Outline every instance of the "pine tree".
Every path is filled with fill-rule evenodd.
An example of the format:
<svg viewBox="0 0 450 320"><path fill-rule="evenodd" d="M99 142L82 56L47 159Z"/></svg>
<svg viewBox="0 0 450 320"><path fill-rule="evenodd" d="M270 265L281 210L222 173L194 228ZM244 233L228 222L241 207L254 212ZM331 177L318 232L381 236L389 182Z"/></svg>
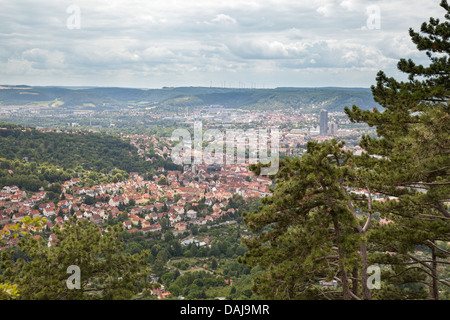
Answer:
<svg viewBox="0 0 450 320"><path fill-rule="evenodd" d="M363 176L358 177L355 170L354 157L352 153L343 149L344 143L334 140L325 143L308 142L306 154L301 158L281 160L281 167L277 175L277 186L272 196L264 199L261 211L246 213L243 218L247 224L258 235L244 241L249 250L240 261L252 267L258 265L266 271L254 279L254 291L265 298L272 299L371 299L367 286L367 270L368 264L366 234L372 220L371 211L371 203L366 205L368 215L361 217L357 216L356 212L362 203L368 203L367 199L358 199L352 190L355 186L366 185ZM260 166L251 166L255 174L259 174Z"/></svg>
<svg viewBox="0 0 450 320"><path fill-rule="evenodd" d="M388 251L392 253L387 255L378 254L377 261L383 261L390 268L384 278L388 280L385 287L386 292L380 292L380 297L410 298L423 296L420 282L427 281L430 299L439 299L439 288L443 286L449 287L449 283L438 277L438 264L448 265L449 252L442 248L439 241L448 241L450 234L450 214L448 205L450 192L450 113L449 99L450 95L450 41L450 10L447 1L443 0L440 5L445 11L445 22L433 18L421 25L421 34L410 28L409 35L419 51L424 51L430 62L429 66L418 65L410 59L401 59L397 66L399 70L408 75L408 81L398 81L381 71L377 74L376 83L372 88L374 99L382 106L384 110L363 111L354 105L352 109L346 108L346 112L352 122L363 122L376 127L377 137L364 136L360 144L367 153L365 167L371 168L376 180L372 180L371 186L373 190L385 195L390 200L380 203L376 203L374 208L388 223L381 226L371 236L379 252ZM414 254L419 245L425 248L430 257L422 258Z"/></svg>
<svg viewBox="0 0 450 320"><path fill-rule="evenodd" d="M100 233L98 227L86 220L79 220L72 218L64 224L62 229L56 227L52 230L56 236L55 244L49 247L43 237L37 239L30 237L20 240L18 246L25 255L25 259L13 260L10 252L2 252L2 272L0 281L4 283L12 283L16 285L20 299L69 300L104 299L129 299L138 293L138 288L149 288L146 271L146 258L149 252L144 252L139 255L131 255L123 252L122 243L119 237L119 229L110 227L104 235ZM67 285L67 281L71 275L67 269L72 266L80 267L80 288L71 288Z"/></svg>

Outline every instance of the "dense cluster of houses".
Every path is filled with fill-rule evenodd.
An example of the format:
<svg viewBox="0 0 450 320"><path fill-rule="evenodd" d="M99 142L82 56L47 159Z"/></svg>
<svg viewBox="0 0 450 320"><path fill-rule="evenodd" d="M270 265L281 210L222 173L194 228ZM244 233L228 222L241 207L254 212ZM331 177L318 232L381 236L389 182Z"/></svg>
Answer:
<svg viewBox="0 0 450 320"><path fill-rule="evenodd" d="M83 187L80 179L74 178L62 184L61 200L55 203L48 200L46 191L29 194L15 186L5 186L0 191L0 228L7 229L10 224L17 223L25 217L44 217L48 219L46 229L51 230L56 224L63 226L64 220L68 220L71 216L75 216L79 219L87 219L101 228L105 225L106 219L115 219L123 215L124 206L128 207L126 219L122 223L123 227L131 232L140 230L144 233L152 232L161 230L161 219L167 218L173 231L177 233L186 231L193 225L204 225L230 213L234 213L235 209L227 207L229 199L235 194L239 194L245 199L252 197L263 197L270 194L269 186L273 183L269 178L254 176L244 164L237 166L224 166L217 170L212 171L206 166L199 166L183 171L165 171L161 167L150 180L144 180L143 176L132 172L127 180L114 183L101 184L90 187ZM195 210L201 200L212 209ZM91 199L90 204L85 203L87 198ZM164 177L165 183L160 183ZM185 207L189 203L189 210ZM53 242L49 238L49 245Z"/></svg>

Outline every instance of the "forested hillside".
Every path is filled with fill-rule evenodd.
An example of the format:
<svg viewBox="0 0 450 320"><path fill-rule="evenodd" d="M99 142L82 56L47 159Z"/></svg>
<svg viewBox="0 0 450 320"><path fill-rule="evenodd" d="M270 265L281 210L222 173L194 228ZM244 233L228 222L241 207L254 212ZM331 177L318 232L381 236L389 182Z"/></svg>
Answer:
<svg viewBox="0 0 450 320"><path fill-rule="evenodd" d="M0 123L0 185L9 185L14 184L34 190L44 181L53 182L60 182L70 177L71 169L80 168L109 174L114 168L128 172L146 173L161 166L167 169L175 169L180 168L169 160L166 160L155 154L148 154L154 161L146 161L137 155L137 149L126 141L114 136L95 133L70 133L42 132L33 128L27 128L6 123ZM45 164L45 168L41 167Z"/></svg>

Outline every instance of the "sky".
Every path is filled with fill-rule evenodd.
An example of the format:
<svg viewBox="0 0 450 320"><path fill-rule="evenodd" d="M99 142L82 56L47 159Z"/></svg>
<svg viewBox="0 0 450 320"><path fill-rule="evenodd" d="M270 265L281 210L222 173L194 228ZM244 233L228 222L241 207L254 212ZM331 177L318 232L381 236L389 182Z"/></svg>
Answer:
<svg viewBox="0 0 450 320"><path fill-rule="evenodd" d="M400 80L403 75L398 72L396 66L399 58L409 58L427 65L427 59L423 52L419 52L411 41L408 33L409 27L419 32L421 24L431 17L444 19L444 10L439 6L440 0L228 0L158 0L0 0L0 85L109 86L143 88L190 86L248 88L300 87L368 87L375 84L376 73L380 70Z"/></svg>

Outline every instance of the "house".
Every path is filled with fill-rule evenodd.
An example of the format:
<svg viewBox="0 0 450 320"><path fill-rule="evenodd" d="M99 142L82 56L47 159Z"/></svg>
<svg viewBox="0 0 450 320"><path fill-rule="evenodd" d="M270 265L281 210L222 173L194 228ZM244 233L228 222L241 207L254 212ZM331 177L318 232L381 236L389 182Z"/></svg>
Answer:
<svg viewBox="0 0 450 320"><path fill-rule="evenodd" d="M114 207L112 209L111 207L110 213L114 216L120 215L119 214L120 212L118 208Z"/></svg>
<svg viewBox="0 0 450 320"><path fill-rule="evenodd" d="M23 213L15 213L14 215L13 213L12 219L13 223L14 221L15 223L20 221L24 219L25 217Z"/></svg>
<svg viewBox="0 0 450 320"><path fill-rule="evenodd" d="M135 199L136 204L138 205L142 205L148 202L148 201L149 200L144 197L137 197L137 199Z"/></svg>
<svg viewBox="0 0 450 320"><path fill-rule="evenodd" d="M220 214L220 210L217 212L215 212L210 215L211 219L214 220L218 218Z"/></svg>
<svg viewBox="0 0 450 320"><path fill-rule="evenodd" d="M176 223L174 227L176 231L185 231L186 229L186 224L182 222L178 222L180 223Z"/></svg>
<svg viewBox="0 0 450 320"><path fill-rule="evenodd" d="M177 222L181 220L182 219L178 216L174 214L173 214L169 216L169 220L171 224L172 225Z"/></svg>
<svg viewBox="0 0 450 320"><path fill-rule="evenodd" d="M130 214L129 216L131 221L133 225L137 226L139 223L140 220L141 222L141 224L144 219L140 218L137 216L133 214Z"/></svg>
<svg viewBox="0 0 450 320"><path fill-rule="evenodd" d="M90 219L90 221L97 225L99 225L103 223L103 218L98 214L93 214Z"/></svg>
<svg viewBox="0 0 450 320"><path fill-rule="evenodd" d="M160 288L162 287L154 289L151 291L152 296L153 295L158 295L164 292L164 288Z"/></svg>
<svg viewBox="0 0 450 320"><path fill-rule="evenodd" d="M189 210L186 214L187 217L191 219L196 219L197 217L197 213L196 211L191 209L192 210Z"/></svg>
<svg viewBox="0 0 450 320"><path fill-rule="evenodd" d="M145 235L146 233L149 232L161 231L161 225L159 224L155 224L157 225L151 225L148 227L143 227L141 230Z"/></svg>
<svg viewBox="0 0 450 320"><path fill-rule="evenodd" d="M83 215L84 215L85 218L90 219L92 215L92 212L88 210L86 210Z"/></svg>
<svg viewBox="0 0 450 320"><path fill-rule="evenodd" d="M63 228L64 223L64 219L61 217L59 216L55 218L55 224L58 224L61 229Z"/></svg>
<svg viewBox="0 0 450 320"><path fill-rule="evenodd" d="M60 201L59 201L57 205L58 207L62 207L63 209L66 208L70 209L72 206L72 201L66 200L62 200Z"/></svg>
<svg viewBox="0 0 450 320"><path fill-rule="evenodd" d="M155 229L151 226L144 226L146 227L142 227L141 231L145 234L149 232L155 231L153 230Z"/></svg>
<svg viewBox="0 0 450 320"><path fill-rule="evenodd" d="M201 217L199 218L193 222L195 224L200 225L204 225L208 222L207 221L205 218Z"/></svg>
<svg viewBox="0 0 450 320"><path fill-rule="evenodd" d="M127 229L131 229L132 225L132 224L131 220L127 220L123 222L123 226Z"/></svg>
<svg viewBox="0 0 450 320"><path fill-rule="evenodd" d="M44 200L47 195L47 192L46 191L42 191L40 192L35 195L38 201Z"/></svg>
<svg viewBox="0 0 450 320"><path fill-rule="evenodd" d="M5 214L0 214L0 225L4 225L8 223L10 220L9 216Z"/></svg>
<svg viewBox="0 0 450 320"><path fill-rule="evenodd" d="M45 226L45 229L48 230L52 230L54 226L52 222L50 221L48 221Z"/></svg>
<svg viewBox="0 0 450 320"><path fill-rule="evenodd" d="M30 212L30 216L33 218L40 217L40 212L37 210L33 210L31 211Z"/></svg>
<svg viewBox="0 0 450 320"><path fill-rule="evenodd" d="M158 299L163 299L168 298L171 294L171 293L167 291L168 292L165 292L158 294Z"/></svg>
<svg viewBox="0 0 450 320"><path fill-rule="evenodd" d="M69 183L70 185L74 185L80 183L80 179L78 178L74 178L70 180Z"/></svg>
<svg viewBox="0 0 450 320"><path fill-rule="evenodd" d="M18 195L12 195L10 198L11 202L16 203L20 201L21 199L22 198Z"/></svg>
<svg viewBox="0 0 450 320"><path fill-rule="evenodd" d="M55 234L51 234L49 237L48 243L48 247L56 245L57 241L57 238Z"/></svg>
<svg viewBox="0 0 450 320"><path fill-rule="evenodd" d="M104 218L104 220L108 218L108 216L105 211L104 209L94 209L94 213L99 215L103 220Z"/></svg>
<svg viewBox="0 0 450 320"><path fill-rule="evenodd" d="M183 246L188 246L194 243L195 244L199 247L207 245L206 244L206 242L197 240L198 239L191 238L189 238L184 240L179 243Z"/></svg>
<svg viewBox="0 0 450 320"><path fill-rule="evenodd" d="M174 205L173 210L178 214L184 214L185 212L184 207L179 205L175 206Z"/></svg>
<svg viewBox="0 0 450 320"><path fill-rule="evenodd" d="M112 206L116 207L119 206L122 201L121 197L117 196L112 198L109 200L109 205Z"/></svg>
<svg viewBox="0 0 450 320"><path fill-rule="evenodd" d="M87 196L91 197L95 197L95 191L89 188L85 187L86 188L82 188L79 193L81 194L85 194Z"/></svg>
<svg viewBox="0 0 450 320"><path fill-rule="evenodd" d="M137 172L130 172L129 175L130 177L134 178L138 176L140 174Z"/></svg>
<svg viewBox="0 0 450 320"><path fill-rule="evenodd" d="M82 213L80 212L82 211L78 211L73 214L77 217L78 220L82 220L84 218Z"/></svg>
<svg viewBox="0 0 450 320"><path fill-rule="evenodd" d="M190 245L191 244L196 242L197 240L193 238L188 238L190 239L186 239L182 241L181 240L181 245L186 246Z"/></svg>
<svg viewBox="0 0 450 320"><path fill-rule="evenodd" d="M17 186L14 185L9 187L4 187L3 189L10 193L14 194L20 190Z"/></svg>
<svg viewBox="0 0 450 320"><path fill-rule="evenodd" d="M54 207L46 207L43 209L43 213L45 217L49 217L56 214L54 210Z"/></svg>

